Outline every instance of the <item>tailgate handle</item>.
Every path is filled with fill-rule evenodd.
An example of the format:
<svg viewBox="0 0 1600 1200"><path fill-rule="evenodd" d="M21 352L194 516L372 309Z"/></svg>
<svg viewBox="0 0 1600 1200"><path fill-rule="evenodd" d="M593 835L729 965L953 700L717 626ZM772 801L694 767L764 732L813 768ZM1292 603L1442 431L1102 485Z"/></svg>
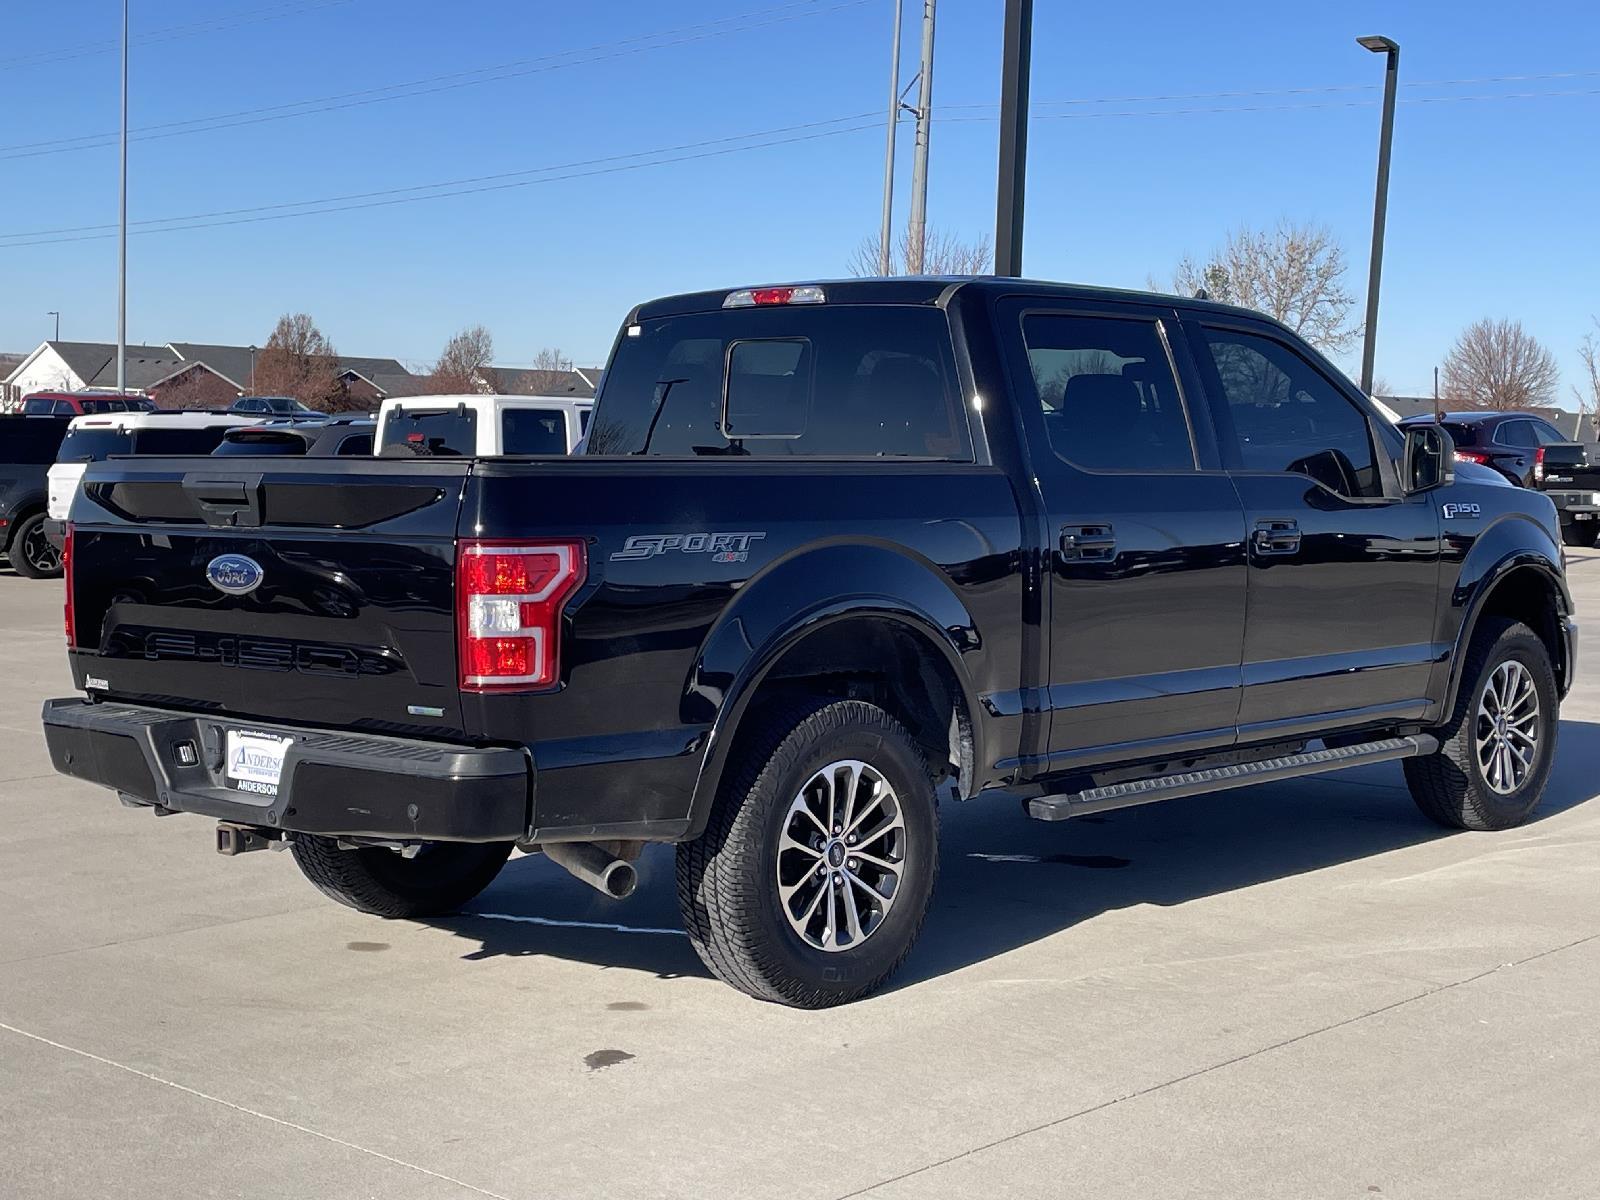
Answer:
<svg viewBox="0 0 1600 1200"><path fill-rule="evenodd" d="M207 524L216 527L258 527L262 524L261 479L260 474L244 477L212 478L191 474L184 477L181 487Z"/></svg>

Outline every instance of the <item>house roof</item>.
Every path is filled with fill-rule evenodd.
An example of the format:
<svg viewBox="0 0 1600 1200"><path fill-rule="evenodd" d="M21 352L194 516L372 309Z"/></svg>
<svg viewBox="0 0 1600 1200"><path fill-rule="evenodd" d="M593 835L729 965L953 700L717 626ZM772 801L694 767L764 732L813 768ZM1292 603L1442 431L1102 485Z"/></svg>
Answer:
<svg viewBox="0 0 1600 1200"><path fill-rule="evenodd" d="M491 393L505 395L569 396L575 398L593 398L600 373L599 368L570 369L559 371L517 367L488 366L478 369L479 378Z"/></svg>
<svg viewBox="0 0 1600 1200"><path fill-rule="evenodd" d="M405 397L429 394L430 388L428 377L409 373L396 373L381 372L371 376L363 376L388 397Z"/></svg>
<svg viewBox="0 0 1600 1200"><path fill-rule="evenodd" d="M45 342L87 386L95 386L97 378L110 366L110 382L114 386L116 373L114 361L117 345L110 343L52 341ZM127 352L130 363L137 358L152 358L168 353L166 346L128 345Z"/></svg>

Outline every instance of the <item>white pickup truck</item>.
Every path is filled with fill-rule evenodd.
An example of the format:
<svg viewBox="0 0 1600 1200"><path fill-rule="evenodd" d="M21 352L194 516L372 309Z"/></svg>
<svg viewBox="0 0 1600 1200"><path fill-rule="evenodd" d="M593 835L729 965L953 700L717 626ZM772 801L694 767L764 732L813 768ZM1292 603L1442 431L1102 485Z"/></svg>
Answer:
<svg viewBox="0 0 1600 1200"><path fill-rule="evenodd" d="M54 463L47 473L47 536L59 546L62 540L63 526L88 464L116 455L141 454L176 455L211 454L230 427L260 423L259 416L202 411L136 411L83 415L71 421Z"/></svg>
<svg viewBox="0 0 1600 1200"><path fill-rule="evenodd" d="M499 395L441 395L390 399L381 404L374 453L380 456L441 456L562 455L571 453L586 432L594 403L592 399Z"/></svg>

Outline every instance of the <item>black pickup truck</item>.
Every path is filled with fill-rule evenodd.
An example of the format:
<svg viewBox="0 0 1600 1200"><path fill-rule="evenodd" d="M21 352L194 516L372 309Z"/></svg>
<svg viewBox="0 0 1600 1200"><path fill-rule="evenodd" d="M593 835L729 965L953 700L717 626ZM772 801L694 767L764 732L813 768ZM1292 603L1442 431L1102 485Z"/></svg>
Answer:
<svg viewBox="0 0 1600 1200"><path fill-rule="evenodd" d="M55 577L61 573L61 552L46 535L48 485L47 476L67 431L72 416L32 415L0 415L0 552L5 553L14 571L27 578Z"/></svg>
<svg viewBox="0 0 1600 1200"><path fill-rule="evenodd" d="M1574 677L1575 629L1551 501L1532 491L1454 480L1448 438L1436 425L1399 433L1318 353L1261 315L1213 303L1005 279L900 279L744 289L653 300L628 315L606 370L586 454L575 458L129 459L92 464L71 514L67 625L77 697L49 701L42 718L56 769L116 790L127 804L215 817L224 853L286 844L313 884L360 911L395 917L451 912L489 884L514 846L539 851L605 893L626 896L643 843L676 842L678 900L692 942L715 975L757 997L805 1007L849 1001L883 983L912 947L936 882L939 802L1002 795L1045 822L1172 797L1398 759L1423 813L1450 827L1497 830L1523 822L1541 798L1556 747L1558 705Z"/></svg>
<svg viewBox="0 0 1600 1200"><path fill-rule="evenodd" d="M1560 443L1538 449L1533 478L1535 487L1550 498L1557 507L1564 544L1576 547L1593 547L1600 536L1600 462L1595 461L1591 446L1583 443Z"/></svg>

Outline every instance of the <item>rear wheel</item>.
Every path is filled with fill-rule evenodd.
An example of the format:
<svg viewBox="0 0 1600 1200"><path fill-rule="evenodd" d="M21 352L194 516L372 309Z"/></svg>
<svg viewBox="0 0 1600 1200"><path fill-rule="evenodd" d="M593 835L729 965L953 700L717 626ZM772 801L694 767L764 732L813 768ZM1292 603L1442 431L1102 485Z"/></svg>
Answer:
<svg viewBox="0 0 1600 1200"><path fill-rule="evenodd" d="M933 782L919 746L893 717L874 705L856 701L820 702L759 717L760 727L741 740L704 835L678 847L677 878L680 909L694 947L715 976L754 997L798 1007L819 1008L859 999L883 983L903 962L921 928L937 873L938 821Z"/></svg>
<svg viewBox="0 0 1600 1200"><path fill-rule="evenodd" d="M1561 526L1561 537L1564 544L1570 547L1590 548L1596 544L1597 523L1582 523L1574 522Z"/></svg>
<svg viewBox="0 0 1600 1200"><path fill-rule="evenodd" d="M295 861L308 880L328 897L362 912L392 918L433 916L451 913L480 893L498 874L512 850L512 843L426 843L410 858L384 847L339 848L337 839L301 834L291 843Z"/></svg>
<svg viewBox="0 0 1600 1200"><path fill-rule="evenodd" d="M37 513L23 519L15 531L9 554L13 568L19 575L33 579L59 577L62 572L61 551L45 535L46 513Z"/></svg>
<svg viewBox="0 0 1600 1200"><path fill-rule="evenodd" d="M1445 827L1473 830L1505 829L1523 824L1541 800L1556 749L1559 704L1553 668L1545 645L1526 625L1503 618L1485 618L1472 640L1452 722L1437 732L1441 743L1437 753L1404 761L1404 774L1413 798L1423 813Z"/></svg>

